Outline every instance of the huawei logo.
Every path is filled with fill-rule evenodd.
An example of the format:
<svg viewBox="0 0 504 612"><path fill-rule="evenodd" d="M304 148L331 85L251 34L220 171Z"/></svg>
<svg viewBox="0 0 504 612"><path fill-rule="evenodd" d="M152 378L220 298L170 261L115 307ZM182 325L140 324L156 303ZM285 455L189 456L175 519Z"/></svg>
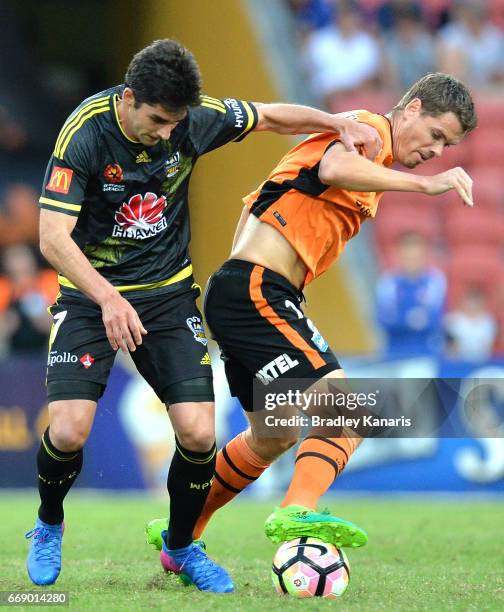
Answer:
<svg viewBox="0 0 504 612"><path fill-rule="evenodd" d="M166 228L167 224L163 214L167 206L166 196L158 196L151 192L147 192L144 196L137 194L131 197L127 203L123 203L120 209L115 214L115 220L117 224L114 228L113 236L144 239L155 235Z"/></svg>

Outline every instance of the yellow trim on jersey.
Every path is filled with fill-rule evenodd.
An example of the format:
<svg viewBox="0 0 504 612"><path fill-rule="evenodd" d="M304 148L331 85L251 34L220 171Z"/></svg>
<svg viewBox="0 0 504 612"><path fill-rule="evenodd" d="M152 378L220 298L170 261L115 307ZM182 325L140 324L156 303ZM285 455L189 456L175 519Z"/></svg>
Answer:
<svg viewBox="0 0 504 612"><path fill-rule="evenodd" d="M241 101L247 113L247 125L246 127L235 140L239 139L240 138L250 130L253 124L254 120L254 114L251 107L250 106L246 101Z"/></svg>
<svg viewBox="0 0 504 612"><path fill-rule="evenodd" d="M191 276L193 272L192 265L190 264L181 270L170 278L161 281L140 285L114 286L117 291L121 292L156 289L173 284ZM72 282L60 274L58 277L59 284L65 287L73 289L78 289Z"/></svg>
<svg viewBox="0 0 504 612"><path fill-rule="evenodd" d="M220 100L206 95L202 95L200 96L201 102L206 102L210 104L215 104L213 105L220 107L225 113L226 111L226 107L224 103Z"/></svg>
<svg viewBox="0 0 504 612"><path fill-rule="evenodd" d="M59 201L44 197L39 197L39 203L46 204L60 208L77 212L81 210L82 206L77 204L68 203L64 203Z"/></svg>
<svg viewBox="0 0 504 612"><path fill-rule="evenodd" d="M202 102L201 105L203 107L210 108L224 114L226 113L226 110L223 110L221 107L208 102Z"/></svg>
<svg viewBox="0 0 504 612"><path fill-rule="evenodd" d="M107 106L102 108L102 107L91 110L86 114L84 114L79 122L68 134L65 140L65 143L61 146L59 158L63 159L66 150L73 136L82 126L85 122L93 116L101 113L110 111L110 105L107 104Z"/></svg>
<svg viewBox="0 0 504 612"><path fill-rule="evenodd" d="M115 94L113 100L113 104L116 121L119 128L125 138L129 141L138 144L140 143L140 141L130 138L126 133L123 128L118 114L117 105L119 98L118 94Z"/></svg>
<svg viewBox="0 0 504 612"><path fill-rule="evenodd" d="M60 151L62 143L70 129L77 123L84 113L93 108L97 108L103 106L104 104L108 104L108 100L109 96L105 96L91 101L84 106L73 116L68 119L63 126L58 136L55 146L54 153L55 157L60 157Z"/></svg>

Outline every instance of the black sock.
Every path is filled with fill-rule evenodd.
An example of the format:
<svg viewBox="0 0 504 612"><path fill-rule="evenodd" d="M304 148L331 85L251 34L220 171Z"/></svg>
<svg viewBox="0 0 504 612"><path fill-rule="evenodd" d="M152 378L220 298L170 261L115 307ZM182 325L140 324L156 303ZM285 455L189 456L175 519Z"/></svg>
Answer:
<svg viewBox="0 0 504 612"><path fill-rule="evenodd" d="M201 512L210 489L211 480L214 473L216 458L216 444L207 452L199 452L188 450L182 447L176 437L176 450L170 466L167 483L170 500L170 518L168 540L168 547L172 549L181 548L189 545L192 541L192 532Z"/></svg>
<svg viewBox="0 0 504 612"><path fill-rule="evenodd" d="M63 452L54 447L49 437L49 427L43 434L40 447L37 455L38 485L41 502L38 513L39 518L47 524L57 524L62 522L64 517L63 506L63 501L65 497L81 470L83 461L83 451Z"/></svg>

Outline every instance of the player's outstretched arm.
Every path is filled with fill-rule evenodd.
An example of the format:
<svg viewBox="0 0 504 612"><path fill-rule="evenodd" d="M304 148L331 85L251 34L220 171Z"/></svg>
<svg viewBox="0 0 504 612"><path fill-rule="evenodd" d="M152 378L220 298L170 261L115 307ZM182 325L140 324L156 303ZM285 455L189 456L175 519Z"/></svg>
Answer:
<svg viewBox="0 0 504 612"><path fill-rule="evenodd" d="M114 350L135 351L137 345L142 344L142 335L147 333L134 309L107 280L94 269L71 237L71 233L78 218L49 210L41 209L40 214L40 249L45 258L52 264L55 269L66 277L80 290L101 307L103 320L109 342Z"/></svg>
<svg viewBox="0 0 504 612"><path fill-rule="evenodd" d="M254 103L258 113L258 121L254 131L270 131L282 134L306 134L322 132L333 132L338 133L340 139L347 152L356 151L358 147L364 148L365 154L370 160L374 160L382 147L382 142L378 131L372 127L339 114L331 114L306 106L283 104L266 104Z"/></svg>
<svg viewBox="0 0 504 612"><path fill-rule="evenodd" d="M472 186L472 180L462 168L457 167L433 176L422 176L391 169L372 162L359 155L345 151L341 144L337 143L326 152L321 160L319 168L319 179L323 184L335 186L353 191L393 191L416 192L432 195L442 194L452 189L456 190L465 205L473 207Z"/></svg>

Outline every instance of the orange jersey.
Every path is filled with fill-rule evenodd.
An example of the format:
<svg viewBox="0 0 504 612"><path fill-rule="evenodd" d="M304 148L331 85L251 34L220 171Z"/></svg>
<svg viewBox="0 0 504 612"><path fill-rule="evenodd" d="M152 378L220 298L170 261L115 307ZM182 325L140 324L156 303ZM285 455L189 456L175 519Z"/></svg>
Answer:
<svg viewBox="0 0 504 612"><path fill-rule="evenodd" d="M288 241L308 268L305 285L327 270L342 251L347 241L359 232L361 224L366 218L375 216L382 192L353 192L321 183L318 176L319 163L329 146L340 140L335 133L319 133L310 136L286 154L263 184L243 199L252 214L276 228ZM389 167L393 162L391 126L386 117L363 110L348 112L347 116L377 128L384 145L374 163Z"/></svg>

